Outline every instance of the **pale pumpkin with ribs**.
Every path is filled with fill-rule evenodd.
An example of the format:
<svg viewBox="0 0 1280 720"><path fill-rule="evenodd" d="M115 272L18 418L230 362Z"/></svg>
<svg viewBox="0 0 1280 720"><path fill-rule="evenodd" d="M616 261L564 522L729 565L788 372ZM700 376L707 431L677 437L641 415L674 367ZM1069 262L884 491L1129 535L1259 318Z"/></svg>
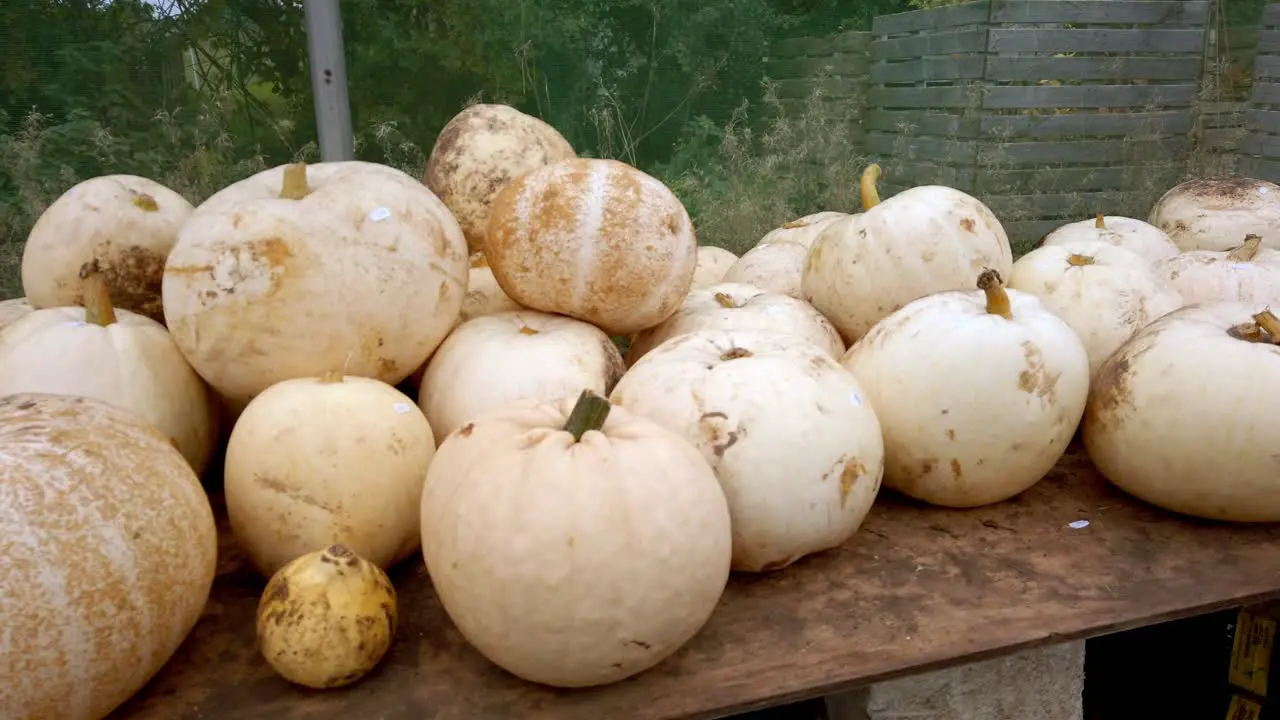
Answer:
<svg viewBox="0 0 1280 720"><path fill-rule="evenodd" d="M1229 301L1280 305L1280 250L1264 247L1262 238L1254 233L1245 237L1242 244L1227 251L1197 250L1185 252L1160 261L1154 265L1155 272L1181 294L1186 304L1220 301Z"/></svg>

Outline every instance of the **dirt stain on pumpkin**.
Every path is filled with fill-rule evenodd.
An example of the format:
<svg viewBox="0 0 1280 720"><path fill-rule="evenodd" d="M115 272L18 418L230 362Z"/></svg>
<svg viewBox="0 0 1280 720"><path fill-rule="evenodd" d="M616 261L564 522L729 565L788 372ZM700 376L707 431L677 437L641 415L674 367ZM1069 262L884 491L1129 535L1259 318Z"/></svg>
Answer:
<svg viewBox="0 0 1280 720"><path fill-rule="evenodd" d="M1056 385L1060 377L1059 373L1050 372L1046 367L1043 353L1038 346L1029 341L1023 341L1022 346L1027 367L1019 373L1018 386L1021 391L1035 394L1052 402L1056 401Z"/></svg>
<svg viewBox="0 0 1280 720"><path fill-rule="evenodd" d="M147 248L136 246L116 247L103 258L95 258L108 289L114 307L142 314L163 324L164 320L161 293L166 257ZM84 300L82 293L78 288L73 297L73 305L83 306Z"/></svg>
<svg viewBox="0 0 1280 720"><path fill-rule="evenodd" d="M699 425L705 439L716 457L722 458L727 450L737 443L745 434L744 429L740 427L730 430L725 428L723 423L727 420L727 414L717 411L703 413L699 420Z"/></svg>
<svg viewBox="0 0 1280 720"><path fill-rule="evenodd" d="M958 481L963 478L963 470L961 464L958 459L952 458L950 461L950 468L954 479Z"/></svg>
<svg viewBox="0 0 1280 720"><path fill-rule="evenodd" d="M862 464L857 458L852 458L845 461L839 480L840 504L841 509L845 508L848 497L859 478L867 474L866 468Z"/></svg>
<svg viewBox="0 0 1280 720"><path fill-rule="evenodd" d="M967 232L971 233L975 232L976 223L971 217L963 217L959 223L960 227Z"/></svg>

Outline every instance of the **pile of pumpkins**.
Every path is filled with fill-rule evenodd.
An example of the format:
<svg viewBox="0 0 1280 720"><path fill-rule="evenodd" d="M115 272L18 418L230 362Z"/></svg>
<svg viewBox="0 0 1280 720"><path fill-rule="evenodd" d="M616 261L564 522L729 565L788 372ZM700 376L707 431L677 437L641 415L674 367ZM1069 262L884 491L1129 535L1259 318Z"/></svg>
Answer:
<svg viewBox="0 0 1280 720"><path fill-rule="evenodd" d="M1058 461L1077 432L1101 473L1123 490L1175 512L1234 521L1280 521L1280 433L1262 410L1280 383L1280 215L1280 185L1241 177L1194 180L1170 189L1145 220L1103 215L1062 226L1016 262L1001 222L980 200L949 186L915 186L881 202L875 164L862 175L860 212L825 211L782 224L742 256L699 244L685 207L661 181L619 161L581 157L553 127L504 105L478 104L461 111L441 132L422 180L377 163L341 162L281 165L229 185L197 206L147 178L112 174L77 184L50 206L32 230L21 265L25 298L0 304L0 610L7 630L0 651L0 717L103 717L137 691L172 655L202 614L218 563L214 512L200 478L220 451L226 510L233 539L266 582L257 614L257 640L269 664L289 681L315 688L347 686L374 668L392 644L401 610L386 570L401 561L424 562L445 613L478 652L520 678L564 688L613 683L653 667L690 640L716 609L731 572L770 572L851 540L871 509L882 484L930 504L962 509L1004 501L1034 486Z"/></svg>

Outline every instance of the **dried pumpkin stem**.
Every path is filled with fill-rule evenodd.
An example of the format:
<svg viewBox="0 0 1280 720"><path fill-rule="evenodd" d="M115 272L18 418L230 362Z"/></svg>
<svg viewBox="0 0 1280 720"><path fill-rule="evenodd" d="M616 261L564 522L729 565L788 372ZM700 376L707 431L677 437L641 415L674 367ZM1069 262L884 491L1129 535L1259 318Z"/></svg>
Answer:
<svg viewBox="0 0 1280 720"><path fill-rule="evenodd" d="M310 192L307 177L307 163L295 163L285 166L280 197L284 199L298 200L307 196Z"/></svg>
<svg viewBox="0 0 1280 720"><path fill-rule="evenodd" d="M870 210L881 202L876 185L882 173L881 167L877 164L871 164L863 171L860 181L860 190L862 205L864 211Z"/></svg>
<svg viewBox="0 0 1280 720"><path fill-rule="evenodd" d="M1104 221L1104 215L1101 211L1096 214L1095 227L1097 229L1107 229Z"/></svg>
<svg viewBox="0 0 1280 720"><path fill-rule="evenodd" d="M1072 266L1085 266L1095 264L1094 258L1092 257L1080 254L1070 254L1067 259L1067 263Z"/></svg>
<svg viewBox="0 0 1280 720"><path fill-rule="evenodd" d="M719 305L724 308L735 308L739 307L735 300L730 296L723 292L718 292L714 294L714 298Z"/></svg>
<svg viewBox="0 0 1280 720"><path fill-rule="evenodd" d="M997 270L988 268L983 270L979 276L977 284L978 288L984 291L986 296L986 311L990 314L998 315L1009 320L1013 319L1009 297L1003 286L1001 278Z"/></svg>
<svg viewBox="0 0 1280 720"><path fill-rule="evenodd" d="M1253 315L1252 318L1257 325L1267 332L1270 337L1269 339L1272 344L1280 345L1280 318L1277 318L1268 307L1258 313Z"/></svg>
<svg viewBox="0 0 1280 720"><path fill-rule="evenodd" d="M1248 262L1253 260L1260 249L1262 240L1261 236L1254 234L1248 234L1245 239L1242 245L1231 250L1227 255L1227 259L1233 262Z"/></svg>
<svg viewBox="0 0 1280 720"><path fill-rule="evenodd" d="M99 269L98 261L95 259L82 265L79 274L81 280L86 322L100 326L105 327L115 323L117 319L107 285Z"/></svg>
<svg viewBox="0 0 1280 720"><path fill-rule="evenodd" d="M587 388L581 394L571 412L563 428L574 437L575 442L581 441L583 435L590 430L601 430L609 414L611 406L607 399Z"/></svg>

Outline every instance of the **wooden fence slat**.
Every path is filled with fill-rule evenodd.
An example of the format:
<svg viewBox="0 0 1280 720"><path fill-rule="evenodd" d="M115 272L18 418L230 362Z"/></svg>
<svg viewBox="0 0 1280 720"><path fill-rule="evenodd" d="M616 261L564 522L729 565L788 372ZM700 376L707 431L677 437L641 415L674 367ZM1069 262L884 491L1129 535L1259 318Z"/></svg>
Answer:
<svg viewBox="0 0 1280 720"><path fill-rule="evenodd" d="M824 73L833 76L864 76L871 68L870 56L866 55L843 54L824 57L813 57L778 59L771 58L766 65L767 74L774 79L801 79L806 80Z"/></svg>
<svg viewBox="0 0 1280 720"><path fill-rule="evenodd" d="M770 53L780 57L820 56L840 53L855 53L866 52L870 46L871 38L869 33L853 31L828 36L804 38L787 38L778 40L770 44Z"/></svg>
<svg viewBox="0 0 1280 720"><path fill-rule="evenodd" d="M1246 127L1254 131L1270 134L1275 134L1280 135L1280 111L1255 109L1247 111L1245 119L1245 123Z"/></svg>
<svg viewBox="0 0 1280 720"><path fill-rule="evenodd" d="M984 70L983 56L977 55L967 55L958 57L926 57L894 63L879 62L872 65L870 71L872 82L888 84L893 83L938 81L970 79L982 79Z"/></svg>
<svg viewBox="0 0 1280 720"><path fill-rule="evenodd" d="M982 90L980 86L952 86L946 87L896 88L879 88L873 87L868 91L869 101L874 105L884 109L939 108L956 108L977 107L981 100Z"/></svg>
<svg viewBox="0 0 1280 720"><path fill-rule="evenodd" d="M998 109L1132 107L1144 107L1150 105L1169 107L1190 106L1198 93L1198 85L1099 85L1077 86L997 86L984 88L983 106L987 109Z"/></svg>
<svg viewBox="0 0 1280 720"><path fill-rule="evenodd" d="M1185 150L1186 138L1175 138L1151 141L1136 141L1121 139L1106 139L993 143L984 145L979 157L980 164L991 166L1007 166L1011 167L1031 165L1105 163L1111 164L1149 160L1163 161L1173 157Z"/></svg>
<svg viewBox="0 0 1280 720"><path fill-rule="evenodd" d="M878 16L873 19L872 33L876 35L886 35L935 30L941 28L986 23L989 11L987 2L979 1L940 8L921 10Z"/></svg>
<svg viewBox="0 0 1280 720"><path fill-rule="evenodd" d="M1236 152L1247 131L1241 126L1205 129L1200 137L1198 144L1198 150L1214 153Z"/></svg>
<svg viewBox="0 0 1280 720"><path fill-rule="evenodd" d="M1250 133L1240 140L1238 148L1239 152L1243 154L1260 156L1268 158L1280 159L1280 136L1257 133Z"/></svg>
<svg viewBox="0 0 1280 720"><path fill-rule="evenodd" d="M1029 169L978 168L976 174L976 188L983 193L1009 193L1019 190L1023 192L1030 188L1043 192L1056 193L1091 191L1102 191L1115 192L1134 185L1137 180L1148 177L1151 183L1160 186L1172 186L1180 173L1175 166L1137 167L1109 166L1105 167L1045 167Z"/></svg>
<svg viewBox="0 0 1280 720"><path fill-rule="evenodd" d="M809 98L819 87L825 96L832 98L860 98L864 96L867 89L866 83L859 79L840 77L831 77L823 79L807 80L791 79L778 81L776 85L776 94L780 99L789 98L794 99Z"/></svg>
<svg viewBox="0 0 1280 720"><path fill-rule="evenodd" d="M1007 57L993 56L988 58L985 78L994 81L1028 81L1037 82L1044 79L1064 80L1180 80L1199 81L1203 68L1201 59L1197 57L1164 58L1142 57L1051 57L1039 56Z"/></svg>
<svg viewBox="0 0 1280 720"><path fill-rule="evenodd" d="M1252 93L1252 102L1256 105L1280 105L1280 83L1264 82L1255 82Z"/></svg>
<svg viewBox="0 0 1280 720"><path fill-rule="evenodd" d="M1194 53L1198 55L1203 49L1204 29L1095 29L992 28L990 30L987 50L991 52L1035 52L1046 53L1057 52Z"/></svg>
<svg viewBox="0 0 1280 720"><path fill-rule="evenodd" d="M981 131L984 136L1027 139L1069 136L1114 136L1174 134L1184 134L1191 129L1191 117L1186 111L1167 110L1145 113L1079 113L1031 116L1025 115L984 115L981 121Z"/></svg>
<svg viewBox="0 0 1280 720"><path fill-rule="evenodd" d="M1280 52L1280 33L1276 32L1263 32L1260 37L1256 47L1258 53L1275 53Z"/></svg>
<svg viewBox="0 0 1280 720"><path fill-rule="evenodd" d="M1239 172L1246 176L1280 183L1280 160L1263 158L1259 158L1242 155L1239 159Z"/></svg>
<svg viewBox="0 0 1280 720"><path fill-rule="evenodd" d="M1158 1L1088 0L1074 0L1070 2L1056 2L1041 0L993 0L990 20L994 23L1041 23L1194 25L1204 24L1208 16L1209 3L1204 0L1189 1L1167 0Z"/></svg>
<svg viewBox="0 0 1280 720"><path fill-rule="evenodd" d="M872 41L872 58L878 61L915 58L932 55L947 55L971 52L980 53L986 51L988 31L985 27L975 29L951 30L891 39L877 39Z"/></svg>
<svg viewBox="0 0 1280 720"><path fill-rule="evenodd" d="M867 129L901 134L970 138L977 137L979 124L978 118L968 118L960 115L930 111L890 111L873 109L868 111L865 121Z"/></svg>
<svg viewBox="0 0 1280 720"><path fill-rule="evenodd" d="M1070 221L1069 219L1055 219L1053 220L1040 220L1018 221L1006 220L1001 223L1015 250L1029 251L1031 247L1051 231Z"/></svg>
<svg viewBox="0 0 1280 720"><path fill-rule="evenodd" d="M1273 27L1280 26L1280 3L1269 3L1264 6L1260 24L1265 27L1269 26Z"/></svg>
<svg viewBox="0 0 1280 720"><path fill-rule="evenodd" d="M918 162L897 162L884 167L885 182L892 185L910 186L930 184L939 184L952 187L971 182L969 168Z"/></svg>
<svg viewBox="0 0 1280 720"><path fill-rule="evenodd" d="M1143 199L1139 193L1120 193L1108 192L1044 193L1017 195L984 195L983 201L999 217L1019 217L1023 219L1040 219L1053 217L1068 218L1081 218L1100 212L1111 214L1132 207Z"/></svg>
<svg viewBox="0 0 1280 720"><path fill-rule="evenodd" d="M914 137L873 131L866 134L866 145L869 152L894 157L898 159L939 164L961 165L973 163L977 156L977 145L972 140L931 137Z"/></svg>
<svg viewBox="0 0 1280 720"><path fill-rule="evenodd" d="M1254 63L1254 78L1276 79L1280 79L1280 56L1274 55L1260 55L1255 58Z"/></svg>

